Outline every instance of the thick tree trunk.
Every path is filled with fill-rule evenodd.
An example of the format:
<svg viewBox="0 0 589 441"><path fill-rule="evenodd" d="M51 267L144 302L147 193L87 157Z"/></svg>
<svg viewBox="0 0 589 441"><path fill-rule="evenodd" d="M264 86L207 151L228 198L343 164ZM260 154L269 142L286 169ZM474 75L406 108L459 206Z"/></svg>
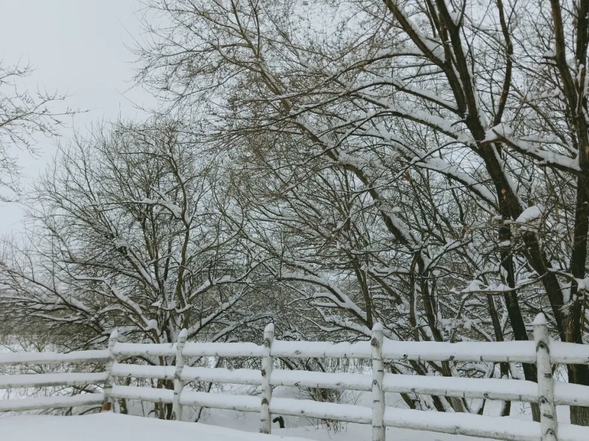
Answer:
<svg viewBox="0 0 589 441"><path fill-rule="evenodd" d="M510 247L502 247L501 252L502 266L506 273L508 286L515 290L504 294L504 298L508 314L515 340L526 341L529 339L515 288L516 288L515 271L513 262L513 258ZM535 365L531 364L523 364L524 375L526 380L537 382L537 369ZM508 225L502 225L499 229L499 239L500 243L511 243L511 231ZM533 420L539 423L540 419L540 409L538 404L534 403L531 406L532 410ZM504 202L501 206L504 218L508 218L509 214L509 208Z"/></svg>
<svg viewBox="0 0 589 441"><path fill-rule="evenodd" d="M569 382L571 383L587 385L589 384L589 367L585 365L569 365L568 370ZM589 426L589 407L570 406L570 415L571 423L578 425Z"/></svg>
<svg viewBox="0 0 589 441"><path fill-rule="evenodd" d="M585 278L587 261L587 248L589 224L589 179L586 175L577 179L577 192L573 249L571 257L571 273L578 280ZM585 311L586 305L585 292L579 292L577 283L571 287L571 295L570 302L572 303L566 323L566 341L580 344L583 343L583 337L585 321ZM577 384L589 385L589 366L583 365L568 365L569 382ZM579 425L589 426L589 408L572 406L570 412L571 423ZM589 145L579 148L584 151L580 156L580 162L585 170L589 170Z"/></svg>
<svg viewBox="0 0 589 441"><path fill-rule="evenodd" d="M576 406L571 406L570 411L570 415L571 423L573 424L585 426L589 426L589 408Z"/></svg>

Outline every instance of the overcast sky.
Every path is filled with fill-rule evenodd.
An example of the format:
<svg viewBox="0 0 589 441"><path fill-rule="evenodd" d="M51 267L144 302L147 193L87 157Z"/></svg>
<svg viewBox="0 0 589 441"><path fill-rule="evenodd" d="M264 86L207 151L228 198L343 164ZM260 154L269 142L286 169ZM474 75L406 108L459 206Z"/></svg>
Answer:
<svg viewBox="0 0 589 441"><path fill-rule="evenodd" d="M74 128L82 132L87 129L91 122L104 119L115 119L119 114L125 117L140 116L141 112L135 109L135 105L148 106L151 101L149 94L137 87L133 88L134 58L128 47L133 45L133 38L142 38L139 20L134 14L142 5L136 0L0 0L0 58L4 64L14 64L20 60L30 62L35 68L35 72L26 82L27 87L41 87L69 94L67 105L89 111L76 117L63 132L62 142L67 140ZM42 153L38 159L26 154L20 154L20 163L23 168L24 182L29 182L45 168L55 150L55 142L39 139L38 147ZM0 209L0 234L21 229L22 210L13 204L1 204Z"/></svg>

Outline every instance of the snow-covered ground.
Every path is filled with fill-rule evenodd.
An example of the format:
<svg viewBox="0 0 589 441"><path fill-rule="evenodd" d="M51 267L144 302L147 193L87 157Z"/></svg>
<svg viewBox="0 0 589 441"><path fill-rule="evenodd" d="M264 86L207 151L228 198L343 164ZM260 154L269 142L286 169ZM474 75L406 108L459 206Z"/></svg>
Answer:
<svg viewBox="0 0 589 441"><path fill-rule="evenodd" d="M205 424L159 420L152 417L131 416L112 413L92 414L83 416L9 415L0 416L0 441L163 441L300 441L304 440L325 441L371 441L371 425L349 424L336 425L329 430L320 422L302 417L284 417L286 429L279 429L277 424L273 424L271 436L258 434L259 414L206 408L200 420ZM387 428L388 440L401 441L484 441L479 438L393 428ZM529 409L522 403L514 403L512 407L512 417L506 419L504 423L518 426L517 421L530 421ZM354 397L347 397L346 402L361 405L369 405L370 394L360 394ZM401 398L392 393L387 396L389 405L404 408ZM282 387L276 389L276 396L293 397L295 391ZM568 423L568 408L558 406L559 421ZM498 411L497 407L499 403L489 402L490 406L486 407L487 414L494 415ZM129 402L134 413L140 413L142 404L135 402ZM190 408L186 408L186 419L193 419L195 415Z"/></svg>
<svg viewBox="0 0 589 441"><path fill-rule="evenodd" d="M273 435L263 435L258 433L246 432L203 424L158 420L158 419L107 413L80 416L45 416L33 415L13 416L0 419L0 441L131 441L135 440L146 441L278 441L369 441L371 436L370 427L366 425L348 424L346 429L336 433L310 427L275 429ZM474 441L474 438L395 429L388 429L388 439L399 441Z"/></svg>
<svg viewBox="0 0 589 441"><path fill-rule="evenodd" d="M8 417L0 419L0 440L5 441L130 441L136 440L147 441L160 441L164 440L183 441L251 441L304 441L303 439L289 438L278 436L256 434L202 424L158 420L158 419L107 413L82 416L44 416L32 415Z"/></svg>
<svg viewBox="0 0 589 441"><path fill-rule="evenodd" d="M175 441L277 441L281 439L285 441L305 440L324 441L371 441L371 425L349 424L340 424L329 430L317 420L285 416L286 429L279 429L277 424L272 424L273 437L258 434L259 414L206 408L200 421L204 424L158 420L152 417L131 416L109 413L82 416L0 415L0 441L131 441L135 440L146 441L169 439ZM478 438L403 429L387 428L388 439L396 441L483 441ZM513 403L512 418L506 419L512 424L517 420L530 420L529 408L522 403ZM368 392L348 396L343 402L364 406L370 406L371 396ZM134 401L129 401L130 409L133 413L148 415L150 406L143 408L146 404ZM274 396L293 398L297 396L297 390L291 388L279 387L275 390ZM387 394L387 403L393 407L404 408L404 404L398 394ZM488 402L485 414L497 415L499 402ZM568 409L559 406L559 421L568 423ZM242 386L232 389L233 394L247 393L248 389ZM185 408L186 419L191 420L195 415L192 408Z"/></svg>

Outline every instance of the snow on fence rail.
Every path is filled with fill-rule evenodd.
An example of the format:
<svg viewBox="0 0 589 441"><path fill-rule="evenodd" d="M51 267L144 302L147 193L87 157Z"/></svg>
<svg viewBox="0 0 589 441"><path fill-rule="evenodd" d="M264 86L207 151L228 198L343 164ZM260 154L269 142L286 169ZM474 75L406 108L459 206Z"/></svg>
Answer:
<svg viewBox="0 0 589 441"><path fill-rule="evenodd" d="M372 425L372 441L385 441L386 427L402 428L516 441L585 441L589 439L589 428L557 422L555 405L589 406L589 387L554 380L552 366L559 364L589 364L589 345L550 342L545 318L541 313L534 322L534 341L468 343L402 342L383 339L383 330L379 324L374 327L371 341L354 343L296 342L275 340L272 324L265 329L263 346L250 343L187 343L185 331L180 334L176 344L135 344L118 342L116 331L111 336L107 350L74 352L67 354L43 353L0 353L0 365L62 363L97 361L106 363L105 372L93 373L24 375L5 376L0 379L0 388L29 387L56 385L104 384L104 394L87 394L70 397L51 397L15 400L0 400L0 411L73 406L93 404L106 404L119 399L129 399L172 404L175 418L181 421L184 405L260 413L260 432L270 433L272 415L303 416ZM460 413L442 413L386 407L385 392L414 393L451 397L517 401L539 403L541 410L541 422L525 421ZM399 375L384 372L384 362L400 360L531 363L538 366L538 383L516 380ZM330 373L274 369L274 359L283 358L353 358L371 360L373 374ZM372 392L373 407L271 397L275 386L287 386L362 391ZM196 367L185 365L188 358L203 356L260 358L261 370ZM261 397L190 391L183 386L190 381L240 384L261 386ZM116 385L116 378L130 378L173 380L173 389ZM152 366L128 364L117 361L134 356L175 357L175 366Z"/></svg>

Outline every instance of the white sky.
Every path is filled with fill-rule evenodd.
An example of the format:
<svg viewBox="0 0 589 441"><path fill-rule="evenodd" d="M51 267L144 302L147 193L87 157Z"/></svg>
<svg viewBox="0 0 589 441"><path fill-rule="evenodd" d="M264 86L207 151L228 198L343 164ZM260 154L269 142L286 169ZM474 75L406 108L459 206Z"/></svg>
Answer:
<svg viewBox="0 0 589 441"><path fill-rule="evenodd" d="M142 39L139 18L133 13L142 7L138 0L0 0L0 59L5 64L14 64L20 60L31 63L35 68L33 75L26 80L25 85L33 89L40 87L69 94L65 105L89 111L75 117L62 132L62 142L66 141L74 129L84 132L92 122L104 119L114 119L119 115L125 117L140 116L141 112L135 109L135 104L148 107L154 101L148 93L137 87L133 88L134 56L127 47L133 46L133 38ZM20 154L20 164L23 168L23 183L30 181L45 168L55 150L55 141L38 139L37 147L41 153L37 159L25 153ZM0 209L0 234L17 231L21 228L22 210L15 204L1 204Z"/></svg>

